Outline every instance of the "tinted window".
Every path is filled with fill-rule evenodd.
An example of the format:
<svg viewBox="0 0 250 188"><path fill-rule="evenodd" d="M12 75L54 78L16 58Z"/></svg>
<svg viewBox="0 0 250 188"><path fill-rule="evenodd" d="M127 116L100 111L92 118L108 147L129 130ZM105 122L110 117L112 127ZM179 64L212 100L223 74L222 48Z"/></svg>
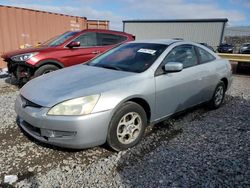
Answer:
<svg viewBox="0 0 250 188"><path fill-rule="evenodd" d="M100 33L96 34L98 35L98 44L101 46L109 45L113 45L118 44L128 39L127 38L127 37L119 35L104 33Z"/></svg>
<svg viewBox="0 0 250 188"><path fill-rule="evenodd" d="M90 62L88 65L101 67L111 69L119 70L123 71L136 72L140 73L148 69L162 53L166 48L168 46L160 44L142 43L128 43L130 44L125 44L111 50L99 56Z"/></svg>
<svg viewBox="0 0 250 188"><path fill-rule="evenodd" d="M83 34L76 38L74 41L78 41L80 42L80 46L83 47L88 47L97 46L97 42L96 33L87 33Z"/></svg>
<svg viewBox="0 0 250 188"><path fill-rule="evenodd" d="M229 44L221 44L220 47L233 47L233 45Z"/></svg>
<svg viewBox="0 0 250 188"><path fill-rule="evenodd" d="M184 68L193 66L197 64L197 57L196 55L194 46L190 45L180 45L182 46L178 46L171 50L169 54L167 55L163 61L163 65L164 64L171 62L175 62L182 63Z"/></svg>
<svg viewBox="0 0 250 188"><path fill-rule="evenodd" d="M250 44L243 44L242 47L245 47L250 48Z"/></svg>
<svg viewBox="0 0 250 188"><path fill-rule="evenodd" d="M200 59L200 63L204 63L212 61L216 58L211 54L205 50L201 48L197 47L198 54Z"/></svg>

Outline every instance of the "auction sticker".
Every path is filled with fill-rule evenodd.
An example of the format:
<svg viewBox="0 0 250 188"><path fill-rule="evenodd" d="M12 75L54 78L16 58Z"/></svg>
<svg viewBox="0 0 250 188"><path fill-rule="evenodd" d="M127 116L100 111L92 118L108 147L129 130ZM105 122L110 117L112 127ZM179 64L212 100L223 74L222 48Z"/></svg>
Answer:
<svg viewBox="0 0 250 188"><path fill-rule="evenodd" d="M137 52L150 54L153 55L155 54L156 50L148 49L144 49L142 48L137 51Z"/></svg>

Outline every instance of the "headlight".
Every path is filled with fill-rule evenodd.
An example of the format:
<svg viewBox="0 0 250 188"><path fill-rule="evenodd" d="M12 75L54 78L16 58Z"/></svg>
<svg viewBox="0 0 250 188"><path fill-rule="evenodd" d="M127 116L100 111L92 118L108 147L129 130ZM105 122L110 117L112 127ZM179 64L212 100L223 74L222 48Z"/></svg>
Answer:
<svg viewBox="0 0 250 188"><path fill-rule="evenodd" d="M69 100L58 104L53 107L49 110L48 115L63 115L70 116L79 115L83 115L90 114L95 106L98 100L100 95L92 95L90 96L82 97Z"/></svg>
<svg viewBox="0 0 250 188"><path fill-rule="evenodd" d="M27 53L19 55L18 55L11 57L11 61L12 60L16 62L21 61L25 61L38 54L38 52L33 52L35 53Z"/></svg>

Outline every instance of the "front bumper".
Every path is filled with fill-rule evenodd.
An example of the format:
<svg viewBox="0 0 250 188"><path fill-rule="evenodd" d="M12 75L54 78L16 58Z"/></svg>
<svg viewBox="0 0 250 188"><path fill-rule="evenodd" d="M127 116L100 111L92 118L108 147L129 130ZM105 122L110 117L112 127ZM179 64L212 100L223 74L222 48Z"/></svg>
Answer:
<svg viewBox="0 0 250 188"><path fill-rule="evenodd" d="M109 123L111 116L111 110L82 116L47 116L48 108L40 107L42 108L26 106L28 107L23 107L23 101L19 95L15 103L15 110L18 116L18 125L27 133L31 136L40 141L46 143L62 147L69 148L81 149L95 146L100 145L105 143L108 129Z"/></svg>
<svg viewBox="0 0 250 188"><path fill-rule="evenodd" d="M233 53L234 49L218 49L218 52L221 53Z"/></svg>
<svg viewBox="0 0 250 188"><path fill-rule="evenodd" d="M24 78L30 78L34 73L34 67L26 62L22 61L24 62L15 62L10 59L4 59L6 60L3 60L7 62L8 72L16 77L18 80Z"/></svg>

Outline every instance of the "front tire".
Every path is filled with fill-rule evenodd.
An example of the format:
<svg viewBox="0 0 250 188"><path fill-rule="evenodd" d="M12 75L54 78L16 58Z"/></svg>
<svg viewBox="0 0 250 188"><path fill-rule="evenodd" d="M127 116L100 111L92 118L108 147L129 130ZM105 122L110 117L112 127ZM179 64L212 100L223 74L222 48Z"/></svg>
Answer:
<svg viewBox="0 0 250 188"><path fill-rule="evenodd" d="M48 64L49 65L44 65L40 67L35 71L34 76L35 77L41 76L41 75L49 73L55 71L59 69L58 67L54 65Z"/></svg>
<svg viewBox="0 0 250 188"><path fill-rule="evenodd" d="M136 103L132 102L126 102L116 111L111 120L108 132L107 139L107 143L110 147L116 151L126 150L127 149L134 146L139 143L143 136L147 122L147 118L146 114L144 110L141 106Z"/></svg>
<svg viewBox="0 0 250 188"><path fill-rule="evenodd" d="M220 81L216 87L215 91L214 92L213 96L209 103L209 107L212 109L216 109L220 107L223 102L225 95L226 88L224 82Z"/></svg>

